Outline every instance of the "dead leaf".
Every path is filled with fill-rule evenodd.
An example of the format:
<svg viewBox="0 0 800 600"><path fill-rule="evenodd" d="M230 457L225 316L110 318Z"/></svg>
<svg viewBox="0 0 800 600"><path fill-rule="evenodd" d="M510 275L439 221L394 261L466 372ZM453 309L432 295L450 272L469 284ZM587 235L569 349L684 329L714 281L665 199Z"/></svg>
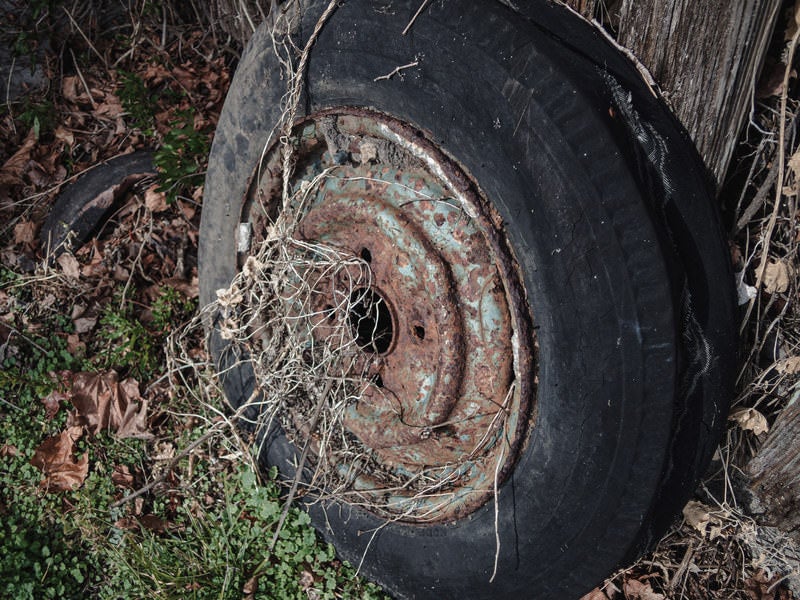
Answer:
<svg viewBox="0 0 800 600"><path fill-rule="evenodd" d="M63 142L69 146L73 146L75 142L74 135L72 132L61 125L60 125L55 129L54 134L55 138Z"/></svg>
<svg viewBox="0 0 800 600"><path fill-rule="evenodd" d="M161 533L167 530L168 526L167 522L156 516L151 514L144 515L139 518L139 522L143 528L152 531Z"/></svg>
<svg viewBox="0 0 800 600"><path fill-rule="evenodd" d="M15 457L19 455L19 451L15 446L7 444L3 444L0 448L0 458L5 458L6 456Z"/></svg>
<svg viewBox="0 0 800 600"><path fill-rule="evenodd" d="M36 238L36 224L31 221L23 220L16 224L14 228L14 234L15 244L32 244Z"/></svg>
<svg viewBox="0 0 800 600"><path fill-rule="evenodd" d="M141 399L137 381L130 378L119 383L117 373L113 371L103 373L90 373L84 372L76 374L72 386L71 400L76 410L71 414L68 422L84 425L90 433L95 434L102 430L109 430L121 438L134 437L151 437L147 429L147 401Z"/></svg>
<svg viewBox="0 0 800 600"><path fill-rule="evenodd" d="M81 342L78 333L74 333L67 336L67 351L74 355L80 352L85 351L86 347L85 343Z"/></svg>
<svg viewBox="0 0 800 600"><path fill-rule="evenodd" d="M301 574L298 582L302 590L307 590L313 586L315 582L315 579L312 573L306 570L302 570Z"/></svg>
<svg viewBox="0 0 800 600"><path fill-rule="evenodd" d="M242 600L254 600L256 591L258 590L258 580L260 576L256 575L246 581L243 587L242 592L243 596Z"/></svg>
<svg viewBox="0 0 800 600"><path fill-rule="evenodd" d="M10 186L23 183L22 176L31 157L31 152L36 144L35 130L31 128L22 145L0 168L0 187Z"/></svg>
<svg viewBox="0 0 800 600"><path fill-rule="evenodd" d="M88 451L80 459L74 460L73 455L76 441L82 436L83 429L78 426L69 428L58 435L47 438L36 450L29 463L42 471L46 477L41 481L40 486L49 491L65 491L76 489L82 485L88 474Z"/></svg>
<svg viewBox="0 0 800 600"><path fill-rule="evenodd" d="M629 579L624 582L623 586L623 590L626 600L666 600L666 596L662 594L654 592L650 584L651 583L644 582L634 579Z"/></svg>
<svg viewBox="0 0 800 600"><path fill-rule="evenodd" d="M67 253L63 253L58 257L57 262L66 276L72 279L80 279L80 274L81 268L79 263L73 255Z"/></svg>
<svg viewBox="0 0 800 600"><path fill-rule="evenodd" d="M119 487L133 489L134 478L129 469L126 465L115 465L111 477L113 483Z"/></svg>
<svg viewBox="0 0 800 600"><path fill-rule="evenodd" d="M781 260L779 261L770 261L765 268L763 278L763 283L765 291L770 294L779 293L784 293L789 289L791 281L792 269L786 261Z"/></svg>
<svg viewBox="0 0 800 600"><path fill-rule="evenodd" d="M188 299L196 299L199 295L199 282L197 277L192 277L191 280L175 277L177 278L168 278L161 281L157 289L168 287L172 288L180 293Z"/></svg>
<svg viewBox="0 0 800 600"><path fill-rule="evenodd" d="M45 407L45 416L47 420L52 420L60 409L60 403L69 399L66 395L59 391L53 391L41 400Z"/></svg>
<svg viewBox="0 0 800 600"><path fill-rule="evenodd" d="M711 518L710 509L711 508L702 503L694 500L688 502L683 509L682 513L687 523L705 536Z"/></svg>
<svg viewBox="0 0 800 600"><path fill-rule="evenodd" d="M155 447L155 452L152 456L154 461L163 461L170 460L174 457L176 452L175 448L173 444L167 441L163 442L158 442Z"/></svg>
<svg viewBox="0 0 800 600"><path fill-rule="evenodd" d="M97 322L97 317L79 317L81 318L74 319L73 322L75 329L75 334L81 334L86 333L92 330L95 326Z"/></svg>
<svg viewBox="0 0 800 600"><path fill-rule="evenodd" d="M81 274L85 277L102 277L109 271L104 261L104 243L94 238L91 243L91 258L88 264L84 265L81 270ZM90 247L86 244L82 249L82 250Z"/></svg>
<svg viewBox="0 0 800 600"><path fill-rule="evenodd" d="M129 517L123 517L115 522L113 525L115 528L128 531L135 531L139 529L139 522L135 518Z"/></svg>
<svg viewBox="0 0 800 600"><path fill-rule="evenodd" d="M788 166L791 171L796 177L800 176L800 149L798 149L788 161Z"/></svg>
<svg viewBox="0 0 800 600"><path fill-rule="evenodd" d="M106 116L106 117L115 118L125 114L120 100L114 93L106 93L105 96L104 101L98 104L94 110L95 115L99 117Z"/></svg>
<svg viewBox="0 0 800 600"><path fill-rule="evenodd" d="M79 86L79 80L78 76L73 75L63 77L62 82L62 94L67 101L74 103L87 102L88 98L83 90L82 86Z"/></svg>
<svg viewBox="0 0 800 600"><path fill-rule="evenodd" d="M774 366L779 373L783 374L792 375L800 373L800 356L792 356L776 362Z"/></svg>
<svg viewBox="0 0 800 600"><path fill-rule="evenodd" d="M745 408L737 410L730 415L729 419L737 422L742 430L747 431L751 431L756 435L760 435L769 431L769 426L767 421L763 414L753 408Z"/></svg>
<svg viewBox="0 0 800 600"><path fill-rule="evenodd" d="M609 599L605 592L602 591L598 588L596 588L584 596L579 600L609 600Z"/></svg>
<svg viewBox="0 0 800 600"><path fill-rule="evenodd" d="M774 589L778 587L778 582L781 578L781 574L774 574L771 579L764 570L760 569L755 575L745 580L745 592L748 598L752 600L775 600L793 597L786 595L786 590L782 589Z"/></svg>
<svg viewBox="0 0 800 600"><path fill-rule="evenodd" d="M166 199L166 193L158 190L158 184L155 184L147 189L144 194L144 202L148 209L155 213L162 212L168 209L168 205Z"/></svg>
<svg viewBox="0 0 800 600"><path fill-rule="evenodd" d="M765 65L756 90L756 98L763 99L775 96L780 96L783 92L784 86L783 84L785 76L786 66L784 63L776 63L778 64Z"/></svg>
<svg viewBox="0 0 800 600"><path fill-rule="evenodd" d="M191 221L194 217L196 213L196 209L191 205L179 200L178 202L178 206L186 220Z"/></svg>

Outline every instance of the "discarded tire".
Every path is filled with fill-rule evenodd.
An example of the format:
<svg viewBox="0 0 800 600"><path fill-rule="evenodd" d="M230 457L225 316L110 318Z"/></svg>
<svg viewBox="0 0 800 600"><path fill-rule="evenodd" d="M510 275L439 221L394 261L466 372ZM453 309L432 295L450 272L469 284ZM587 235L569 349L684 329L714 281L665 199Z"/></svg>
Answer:
<svg viewBox="0 0 800 600"><path fill-rule="evenodd" d="M473 471L452 494L455 503L423 506L422 513L389 518L344 502L310 507L316 526L341 554L399 598L577 598L658 537L692 492L717 443L730 396L735 345L733 281L725 244L700 162L684 132L627 61L596 32L567 11L542 0L531 1L523 16L504 3L461 0L431 4L402 35L420 2L407 0L384 7L372 2L344 1L325 23L311 50L292 142L298 153L297 186L330 167L340 174L313 197L303 232L362 257L374 271L374 288L362 291L361 312L384 340L367 336L360 347L381 357L375 384L397 397L395 408L355 407L350 431L390 468L416 469L466 452L477 442L469 425L472 413L504 419L504 435L472 460ZM258 211L253 196L269 169L270 139L277 139L286 84L266 25L256 32L239 64L215 137L206 181L200 244L200 297L208 303L237 273L240 221L257 232L269 226L270 210ZM212 323L211 344L230 402L239 407L256 387L247 361L230 368L226 342ZM272 432L264 457L291 478L291 445L280 431ZM295 36L302 49L327 3L305 2Z"/></svg>
<svg viewBox="0 0 800 600"><path fill-rule="evenodd" d="M60 192L42 228L40 235L43 253L57 255L66 250L65 245L70 235L74 236L75 247L82 245L104 220L112 209L115 203L128 192L133 185L148 177L153 177L156 172L152 159L152 154L147 151L138 151L133 153L116 157L97 166L75 182L68 185Z"/></svg>

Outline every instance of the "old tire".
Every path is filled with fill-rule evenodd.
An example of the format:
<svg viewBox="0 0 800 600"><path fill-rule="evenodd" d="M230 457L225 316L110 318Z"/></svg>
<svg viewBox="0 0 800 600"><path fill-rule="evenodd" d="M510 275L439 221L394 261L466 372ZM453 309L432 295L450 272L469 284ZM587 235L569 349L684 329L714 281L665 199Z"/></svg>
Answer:
<svg viewBox="0 0 800 600"><path fill-rule="evenodd" d="M401 34L420 2L405 0L386 6L349 0L336 9L313 46L299 115L356 114L378 121L386 117L455 164L487 209L520 274L521 300L533 326L522 338L538 345L535 397L520 421L527 423L495 502L485 502L465 515L428 525L388 521L348 504L311 507L315 525L341 554L399 598L577 598L662 533L707 466L721 430L731 390L735 343L733 282L724 241L700 161L682 129L640 79L634 67L589 26L545 0L534 0L522 16L504 3L461 0L431 4L405 36ZM203 303L229 284L238 269L236 238L245 200L267 139L279 123L285 84L266 25L256 32L242 58L221 115L207 174L200 240L200 284ZM238 407L254 390L253 374L246 362L231 370L227 347L212 325L210 341L230 403ZM287 458L294 452L281 431L273 431L264 458L292 477ZM327 2L307 2L296 35L302 48ZM388 79L378 77L410 63L418 63Z"/></svg>

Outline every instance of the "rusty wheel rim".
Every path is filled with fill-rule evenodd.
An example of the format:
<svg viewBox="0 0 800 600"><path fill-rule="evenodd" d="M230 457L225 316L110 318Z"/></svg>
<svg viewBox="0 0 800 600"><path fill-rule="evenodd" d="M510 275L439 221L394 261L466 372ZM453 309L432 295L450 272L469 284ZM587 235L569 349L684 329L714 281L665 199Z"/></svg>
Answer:
<svg viewBox="0 0 800 600"><path fill-rule="evenodd" d="M370 466L339 465L354 492L379 514L410 522L442 522L460 518L484 504L511 470L534 419L535 369L533 331L519 268L502 230L502 221L466 171L416 129L392 117L369 110L341 107L316 113L296 123L290 143L294 166L289 188L316 185L310 200L288 209L299 212L297 235L302 239L329 245L361 259L372 273L367 286L344 289L340 274L333 280L321 279L313 308L319 319L310 335L316 343L331 343L325 332L325 319L348 321L351 339L362 353L357 363L368 378L358 401L348 406L342 424L370 456ZM277 142L267 149L254 177L240 222L251 224L254 244L262 241L279 211L287 209L282 202L284 158L287 146ZM336 294L349 294L348 314L336 315ZM436 477L436 484L422 490L415 482ZM291 416L298 431L308 415Z"/></svg>

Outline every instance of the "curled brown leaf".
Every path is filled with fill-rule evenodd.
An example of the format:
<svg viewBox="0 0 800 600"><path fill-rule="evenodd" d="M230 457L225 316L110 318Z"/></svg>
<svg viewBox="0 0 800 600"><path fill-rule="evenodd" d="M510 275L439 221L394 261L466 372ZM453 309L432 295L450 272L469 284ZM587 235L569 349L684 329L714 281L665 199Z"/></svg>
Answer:
<svg viewBox="0 0 800 600"><path fill-rule="evenodd" d="M78 460L74 459L75 444L84 432L80 426L70 427L58 435L47 438L36 450L30 462L34 466L43 472L45 476L39 486L49 491L66 491L78 488L82 485L88 474L88 452L84 453Z"/></svg>
<svg viewBox="0 0 800 600"><path fill-rule="evenodd" d="M129 378L120 382L115 370L103 373L92 373L84 372L76 374L72 386L72 403L76 410L70 416L69 422L85 426L90 433L95 434L102 430L109 430L120 438L137 437L150 437L147 426L147 401L142 399L139 392L139 384L135 379Z"/></svg>

